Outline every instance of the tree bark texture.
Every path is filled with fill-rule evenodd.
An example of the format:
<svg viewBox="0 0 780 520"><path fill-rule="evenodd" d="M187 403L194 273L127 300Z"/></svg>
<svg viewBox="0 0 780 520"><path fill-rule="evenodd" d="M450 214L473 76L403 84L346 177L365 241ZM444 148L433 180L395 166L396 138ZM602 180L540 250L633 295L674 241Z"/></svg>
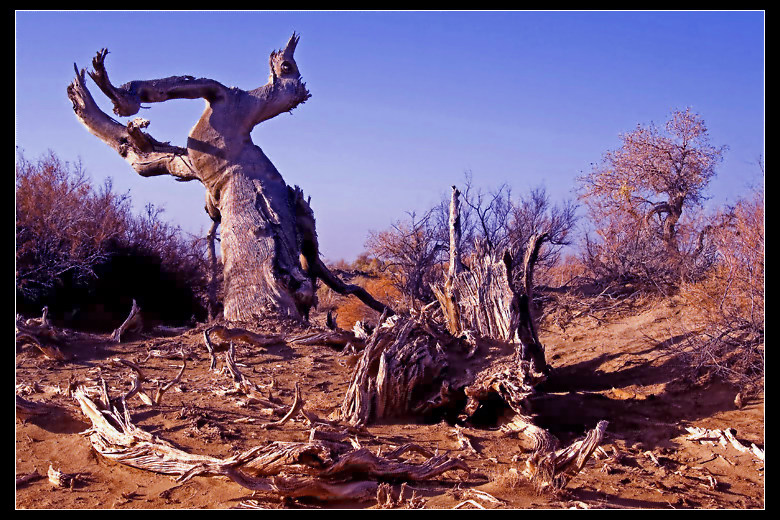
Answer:
<svg viewBox="0 0 780 520"><path fill-rule="evenodd" d="M248 322L270 311L296 318L307 318L309 310L316 302L316 278L321 278L336 290L350 287L333 281L334 277L321 262L313 213L301 190L287 186L281 175L261 149L252 142L250 133L256 125L294 108L310 97L293 56L299 37L293 34L285 48L270 55L270 76L267 84L250 91L227 87L212 79L181 76L130 82L116 88L110 81L105 67L106 49L96 54L90 76L113 104L115 114L124 117L135 115L144 103L161 102L172 99L205 99L206 109L189 134L186 148L159 142L144 130L150 123L138 117L123 125L100 110L86 86L85 71L76 69L76 78L67 89L75 114L88 130L117 151L142 176L172 175L179 181L199 180L206 189L206 212L221 225L221 250L224 263L224 315L227 320ZM386 306L372 299L362 299L381 312ZM359 297L366 295L353 291Z"/></svg>
<svg viewBox="0 0 780 520"><path fill-rule="evenodd" d="M432 287L442 309L450 334L459 335L469 331L485 338L515 343L518 347L518 354L521 359L534 362L536 371L546 370L543 346L537 336L532 310L533 288L533 273L540 249L547 237L546 233L532 235L526 246L522 267L523 279L517 283L512 278L514 260L507 250L500 256L492 254L478 241L468 269L463 266L459 250L460 228L458 190L453 187L450 209L450 264L448 274L443 287Z"/></svg>

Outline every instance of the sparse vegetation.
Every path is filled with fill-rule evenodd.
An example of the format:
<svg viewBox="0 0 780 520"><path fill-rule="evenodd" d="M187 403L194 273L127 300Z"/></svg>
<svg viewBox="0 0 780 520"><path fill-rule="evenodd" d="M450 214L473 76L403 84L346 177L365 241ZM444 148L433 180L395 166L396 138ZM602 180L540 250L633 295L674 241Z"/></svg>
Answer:
<svg viewBox="0 0 780 520"><path fill-rule="evenodd" d="M18 153L16 168L16 309L42 318L17 319L17 347L30 340L38 347L17 355L17 372L26 380L42 376L41 367L70 362L73 351L89 348L96 359L111 356L113 366L101 366L98 401L76 379L95 380L91 363L71 366L67 381L58 380L54 400L75 395L92 424L90 440L96 452L150 472L148 502L168 508L179 486L196 485L194 477L228 476L231 482L210 480L209 492L243 507L302 504L312 499L354 505L376 502L377 507L484 507L620 507L629 489L638 507L656 507L659 489L668 505L693 507L704 502L729 507L755 507L764 500L740 479L721 488L711 472L693 473L687 462L703 453L681 446L677 424L704 417L677 403L690 398L722 414L764 394L764 192L759 189L707 215L700 204L722 150L708 146L702 118L687 111L676 113L667 125L668 139L652 126L623 136L624 148L614 151L586 178L581 200L587 210L583 223L572 200L553 205L544 187L516 197L507 183L490 192L475 188L468 173L462 194L461 230L456 233L446 199L419 217L413 213L367 238L366 251L353 261L322 262L316 305L304 320L268 315L234 329L210 308L208 238L189 236L163 219L163 210L150 205L133 215L129 196L115 193L110 181L96 188L80 163L69 163L50 153L33 162ZM135 298L148 316L167 324L189 323L186 332L167 338L148 334L122 343L73 335L68 331L104 320L107 331L119 324ZM455 320L487 310L488 321L508 317L504 338L452 325L445 298L452 298ZM17 388L17 411L48 425L60 420L25 396L43 391L37 383ZM738 464L763 464L762 425L750 419L748 432ZM228 374L234 389L187 392L186 387ZM462 237L460 284L448 269L455 234ZM127 479L125 467L88 463L102 479ZM230 442L229 454L195 455L211 441ZM157 413L133 415L127 401L137 396ZM354 296L354 286L389 306L370 307ZM600 493L595 500L587 487L569 485L574 478L587 478ZM69 416L76 442L83 442L84 423ZM676 159L669 163L647 151L662 147ZM124 491L116 507L138 499L135 491ZM577 223L590 227L577 251ZM217 349L226 350L224 371L217 373ZM368 338L349 332L361 320ZM155 473L179 475L174 487ZM435 480L443 472L458 479L457 484ZM409 498L405 482L423 482ZM209 506L193 493L186 505ZM228 483L254 491L249 500ZM23 489L20 495L27 505L37 498ZM142 388L156 381L155 399ZM54 370L40 380L49 382L62 375ZM129 393L125 368L135 377ZM160 377L145 378L148 364ZM174 375L169 359L181 359ZM725 457L731 472L742 470ZM16 428L29 436L26 421ZM35 474L22 475L25 486Z"/></svg>

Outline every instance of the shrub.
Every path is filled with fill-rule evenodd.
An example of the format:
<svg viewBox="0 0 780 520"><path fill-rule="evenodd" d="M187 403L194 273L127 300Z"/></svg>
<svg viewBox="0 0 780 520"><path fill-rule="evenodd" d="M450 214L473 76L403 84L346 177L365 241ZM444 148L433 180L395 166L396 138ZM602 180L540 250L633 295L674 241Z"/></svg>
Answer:
<svg viewBox="0 0 780 520"><path fill-rule="evenodd" d="M184 234L181 229L161 220L162 210L147 206L141 216L132 215L129 196L115 193L110 180L95 188L80 162L68 163L49 151L36 161L27 160L19 151L16 163L16 276L17 312L36 315L44 305L49 307L52 320L68 320L70 326L111 329L125 318L135 298L150 319L181 323L191 318L204 316L203 299L206 292L206 241Z"/></svg>
<svg viewBox="0 0 780 520"><path fill-rule="evenodd" d="M701 333L691 339L686 355L688 364L696 371L718 375L727 380L741 384L753 384L762 377L764 368L764 321L765 317L764 298L765 241L764 236L764 191L757 190L740 200L732 207L721 209L714 217L708 231L709 241L716 252L715 263L701 280L682 284L680 294L688 305L697 311L694 320Z"/></svg>

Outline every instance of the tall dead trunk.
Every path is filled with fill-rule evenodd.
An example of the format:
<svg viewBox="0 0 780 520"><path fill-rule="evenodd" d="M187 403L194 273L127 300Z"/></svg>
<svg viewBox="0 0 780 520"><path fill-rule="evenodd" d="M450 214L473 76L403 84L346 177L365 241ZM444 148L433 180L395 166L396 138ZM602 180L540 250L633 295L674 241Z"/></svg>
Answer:
<svg viewBox="0 0 780 520"><path fill-rule="evenodd" d="M498 257L478 242L468 270L461 265L459 248L460 230L458 191L454 186L450 208L450 267L443 287L433 287L434 293L439 301L450 333L457 335L470 331L480 336L503 341L514 342L517 346L519 359L533 362L536 371L546 372L546 365L543 346L538 338L532 310L533 288L533 273L541 246L548 237L546 233L532 235L526 245L521 272L524 279L517 281L513 280L514 260L508 250Z"/></svg>
<svg viewBox="0 0 780 520"><path fill-rule="evenodd" d="M207 213L222 224L221 249L224 266L224 317L230 321L249 321L270 311L296 318L307 319L309 310L316 302L316 278L322 279L335 290L352 287L337 282L320 261L315 223L310 206L299 188L290 188L261 149L252 142L250 133L256 125L294 108L310 97L293 56L299 37L294 33L283 50L273 52L270 57L270 77L267 84L250 91L226 87L212 79L177 76L160 79L130 82L118 87L111 84L105 66L106 49L100 51L93 60L92 79L113 104L115 114L126 117L138 113L142 103L161 102L172 99L205 99L207 108L190 133L186 148L160 142L144 131L150 122L137 118L122 125L100 110L86 87L85 71L76 69L76 78L67 90L75 112L87 129L117 151L142 176L172 175L181 181L198 180L206 187ZM357 290L352 292L380 312L387 307Z"/></svg>
<svg viewBox="0 0 780 520"><path fill-rule="evenodd" d="M209 231L207 235L207 241L209 268L209 276L207 301L208 318L209 322L213 321L217 316L217 297L218 275L218 263L215 245L217 231L219 224L219 220L213 220Z"/></svg>

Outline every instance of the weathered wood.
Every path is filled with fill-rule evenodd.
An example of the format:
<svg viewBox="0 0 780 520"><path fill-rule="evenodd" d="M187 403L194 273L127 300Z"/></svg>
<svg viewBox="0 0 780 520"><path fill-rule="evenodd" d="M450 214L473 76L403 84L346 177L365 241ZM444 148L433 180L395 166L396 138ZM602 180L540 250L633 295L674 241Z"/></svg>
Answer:
<svg viewBox="0 0 780 520"><path fill-rule="evenodd" d="M42 317L25 320L17 314L15 328L15 339L17 345L32 344L47 358L57 361L63 361L70 358L62 351L60 347L66 337L64 333L54 327L48 319L48 307L44 307Z"/></svg>
<svg viewBox="0 0 780 520"><path fill-rule="evenodd" d="M443 286L433 286L432 290L440 304L449 331L454 335L467 333L493 339L516 343L520 358L536 363L538 370L547 370L543 347L537 335L533 311L533 275L540 248L549 236L545 233L533 234L527 243L521 268L522 280L513 280L514 260L508 250L501 253L491 252L482 242L476 242L469 270L464 270L460 256L460 226L458 189L453 186L450 208L450 263L448 273Z"/></svg>
<svg viewBox="0 0 780 520"><path fill-rule="evenodd" d="M121 325L111 333L111 340L118 343L121 342L121 336L127 332L140 332L143 328L143 321L140 307L137 304L136 300L132 299L132 306L129 315Z"/></svg>
<svg viewBox="0 0 780 520"><path fill-rule="evenodd" d="M273 442L258 446L224 459L203 455L191 454L150 433L135 426L126 407L123 414L116 409L105 409L89 398L84 388L80 386L73 393L83 412L93 423L88 435L94 449L104 457L135 468L176 476L180 483L198 476L224 476L249 490L269 492L288 497L313 497L323 500L359 499L368 500L375 498L379 480L400 479L411 481L424 481L453 470L470 471L464 461L443 455L434 455L421 464L378 456L365 449L330 441L288 442Z"/></svg>
<svg viewBox="0 0 780 520"><path fill-rule="evenodd" d="M362 352L358 362L353 370L351 381L340 410L341 418L353 426L416 414L423 415L447 403L450 383L444 377L448 365L446 355L435 335L430 334L430 326L407 317L394 316L376 327Z"/></svg>
<svg viewBox="0 0 780 520"><path fill-rule="evenodd" d="M213 221L220 223L224 281L223 313L226 320L233 322L249 322L270 312L307 321L310 308L316 304L316 278L341 294L353 294L375 310L382 312L386 307L361 288L346 284L329 272L320 259L314 215L300 188L288 186L264 152L252 142L251 131L260 123L292 110L309 99L310 94L301 78L294 56L299 37L294 33L283 50L272 52L269 59L270 75L268 83L250 91L228 87L212 79L181 76L130 82L117 87L111 83L105 65L108 50L103 49L93 58L90 76L111 102L116 115L126 117L136 115L144 103L156 103L174 99L204 99L207 107L189 134L185 148L158 141L145 131L150 122L138 119L122 124L103 112L95 102L86 85L85 71L76 69L76 77L66 90L78 120L93 134L116 151L142 176L170 175L181 181L199 180L206 189L206 210ZM210 294L210 318L214 317L213 290Z"/></svg>

